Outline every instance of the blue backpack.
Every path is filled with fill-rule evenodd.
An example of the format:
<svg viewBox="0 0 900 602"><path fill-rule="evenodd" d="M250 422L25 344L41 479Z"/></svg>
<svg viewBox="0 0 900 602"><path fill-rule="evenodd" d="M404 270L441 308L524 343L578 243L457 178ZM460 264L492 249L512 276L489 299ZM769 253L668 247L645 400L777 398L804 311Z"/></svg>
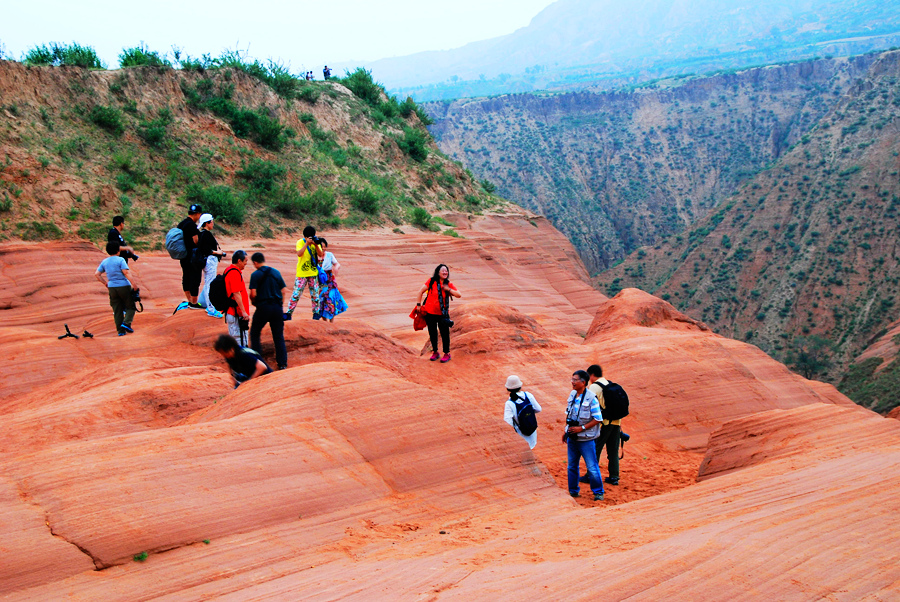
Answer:
<svg viewBox="0 0 900 602"><path fill-rule="evenodd" d="M533 434L537 428L536 416L532 405L525 392L517 394L517 398L514 402L516 409L516 417L515 422L518 426L520 433L527 436ZM518 398L520 394L523 399Z"/></svg>

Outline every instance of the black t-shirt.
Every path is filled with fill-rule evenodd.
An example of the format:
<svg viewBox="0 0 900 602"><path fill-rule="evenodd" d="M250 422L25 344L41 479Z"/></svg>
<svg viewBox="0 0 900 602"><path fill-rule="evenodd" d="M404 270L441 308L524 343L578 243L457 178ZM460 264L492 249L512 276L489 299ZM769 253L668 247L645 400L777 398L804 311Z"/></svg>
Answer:
<svg viewBox="0 0 900 602"><path fill-rule="evenodd" d="M257 353L250 349L242 347L239 347L234 356L226 360L231 370L235 372L239 380L245 380L254 374L257 368L257 362L262 362L266 367L264 374L271 372L271 370Z"/></svg>
<svg viewBox="0 0 900 602"><path fill-rule="evenodd" d="M287 287L279 271L268 266L264 266L253 272L250 279L249 288L251 290L257 289L256 298L257 303L268 302L283 303L282 290Z"/></svg>
<svg viewBox="0 0 900 602"><path fill-rule="evenodd" d="M184 243L187 251L189 252L196 247L193 238L199 235L199 230L194 220L188 217L176 226L183 231L184 239Z"/></svg>
<svg viewBox="0 0 900 602"><path fill-rule="evenodd" d="M126 244L124 239L121 234L117 228L114 227L109 230L108 237L108 243L117 243L121 246L125 246Z"/></svg>
<svg viewBox="0 0 900 602"><path fill-rule="evenodd" d="M210 255L218 248L218 244L212 232L208 230L200 230L197 248L202 256L206 257Z"/></svg>

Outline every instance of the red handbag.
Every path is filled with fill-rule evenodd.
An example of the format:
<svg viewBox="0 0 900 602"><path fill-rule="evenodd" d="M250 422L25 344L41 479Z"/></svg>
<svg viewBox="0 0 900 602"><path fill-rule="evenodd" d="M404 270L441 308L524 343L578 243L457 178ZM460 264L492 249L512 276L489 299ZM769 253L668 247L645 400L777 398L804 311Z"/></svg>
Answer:
<svg viewBox="0 0 900 602"><path fill-rule="evenodd" d="M409 317L413 319L413 325L415 331L419 331L425 329L427 325L424 316L420 310L420 307L417 305L411 312Z"/></svg>

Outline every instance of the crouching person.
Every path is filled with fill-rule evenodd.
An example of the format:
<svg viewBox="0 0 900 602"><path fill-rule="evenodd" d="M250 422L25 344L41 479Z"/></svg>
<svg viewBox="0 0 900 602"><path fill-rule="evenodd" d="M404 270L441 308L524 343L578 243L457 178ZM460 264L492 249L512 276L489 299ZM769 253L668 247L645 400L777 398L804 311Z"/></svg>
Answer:
<svg viewBox="0 0 900 602"><path fill-rule="evenodd" d="M272 371L257 352L249 348L241 347L232 336L223 334L216 341L214 348L228 363L236 388L241 384L247 381L272 372Z"/></svg>

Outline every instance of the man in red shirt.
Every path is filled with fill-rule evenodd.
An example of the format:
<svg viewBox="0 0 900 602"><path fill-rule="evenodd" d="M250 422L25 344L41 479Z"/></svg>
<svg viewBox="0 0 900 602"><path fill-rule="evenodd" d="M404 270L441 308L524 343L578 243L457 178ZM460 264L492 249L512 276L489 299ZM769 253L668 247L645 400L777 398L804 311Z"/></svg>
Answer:
<svg viewBox="0 0 900 602"><path fill-rule="evenodd" d="M232 302L226 312L225 318L229 333L243 348L248 345L247 332L249 328L249 299L247 289L242 277L242 272L248 261L246 253L240 249L232 254L232 265L225 270L224 277L226 293Z"/></svg>

